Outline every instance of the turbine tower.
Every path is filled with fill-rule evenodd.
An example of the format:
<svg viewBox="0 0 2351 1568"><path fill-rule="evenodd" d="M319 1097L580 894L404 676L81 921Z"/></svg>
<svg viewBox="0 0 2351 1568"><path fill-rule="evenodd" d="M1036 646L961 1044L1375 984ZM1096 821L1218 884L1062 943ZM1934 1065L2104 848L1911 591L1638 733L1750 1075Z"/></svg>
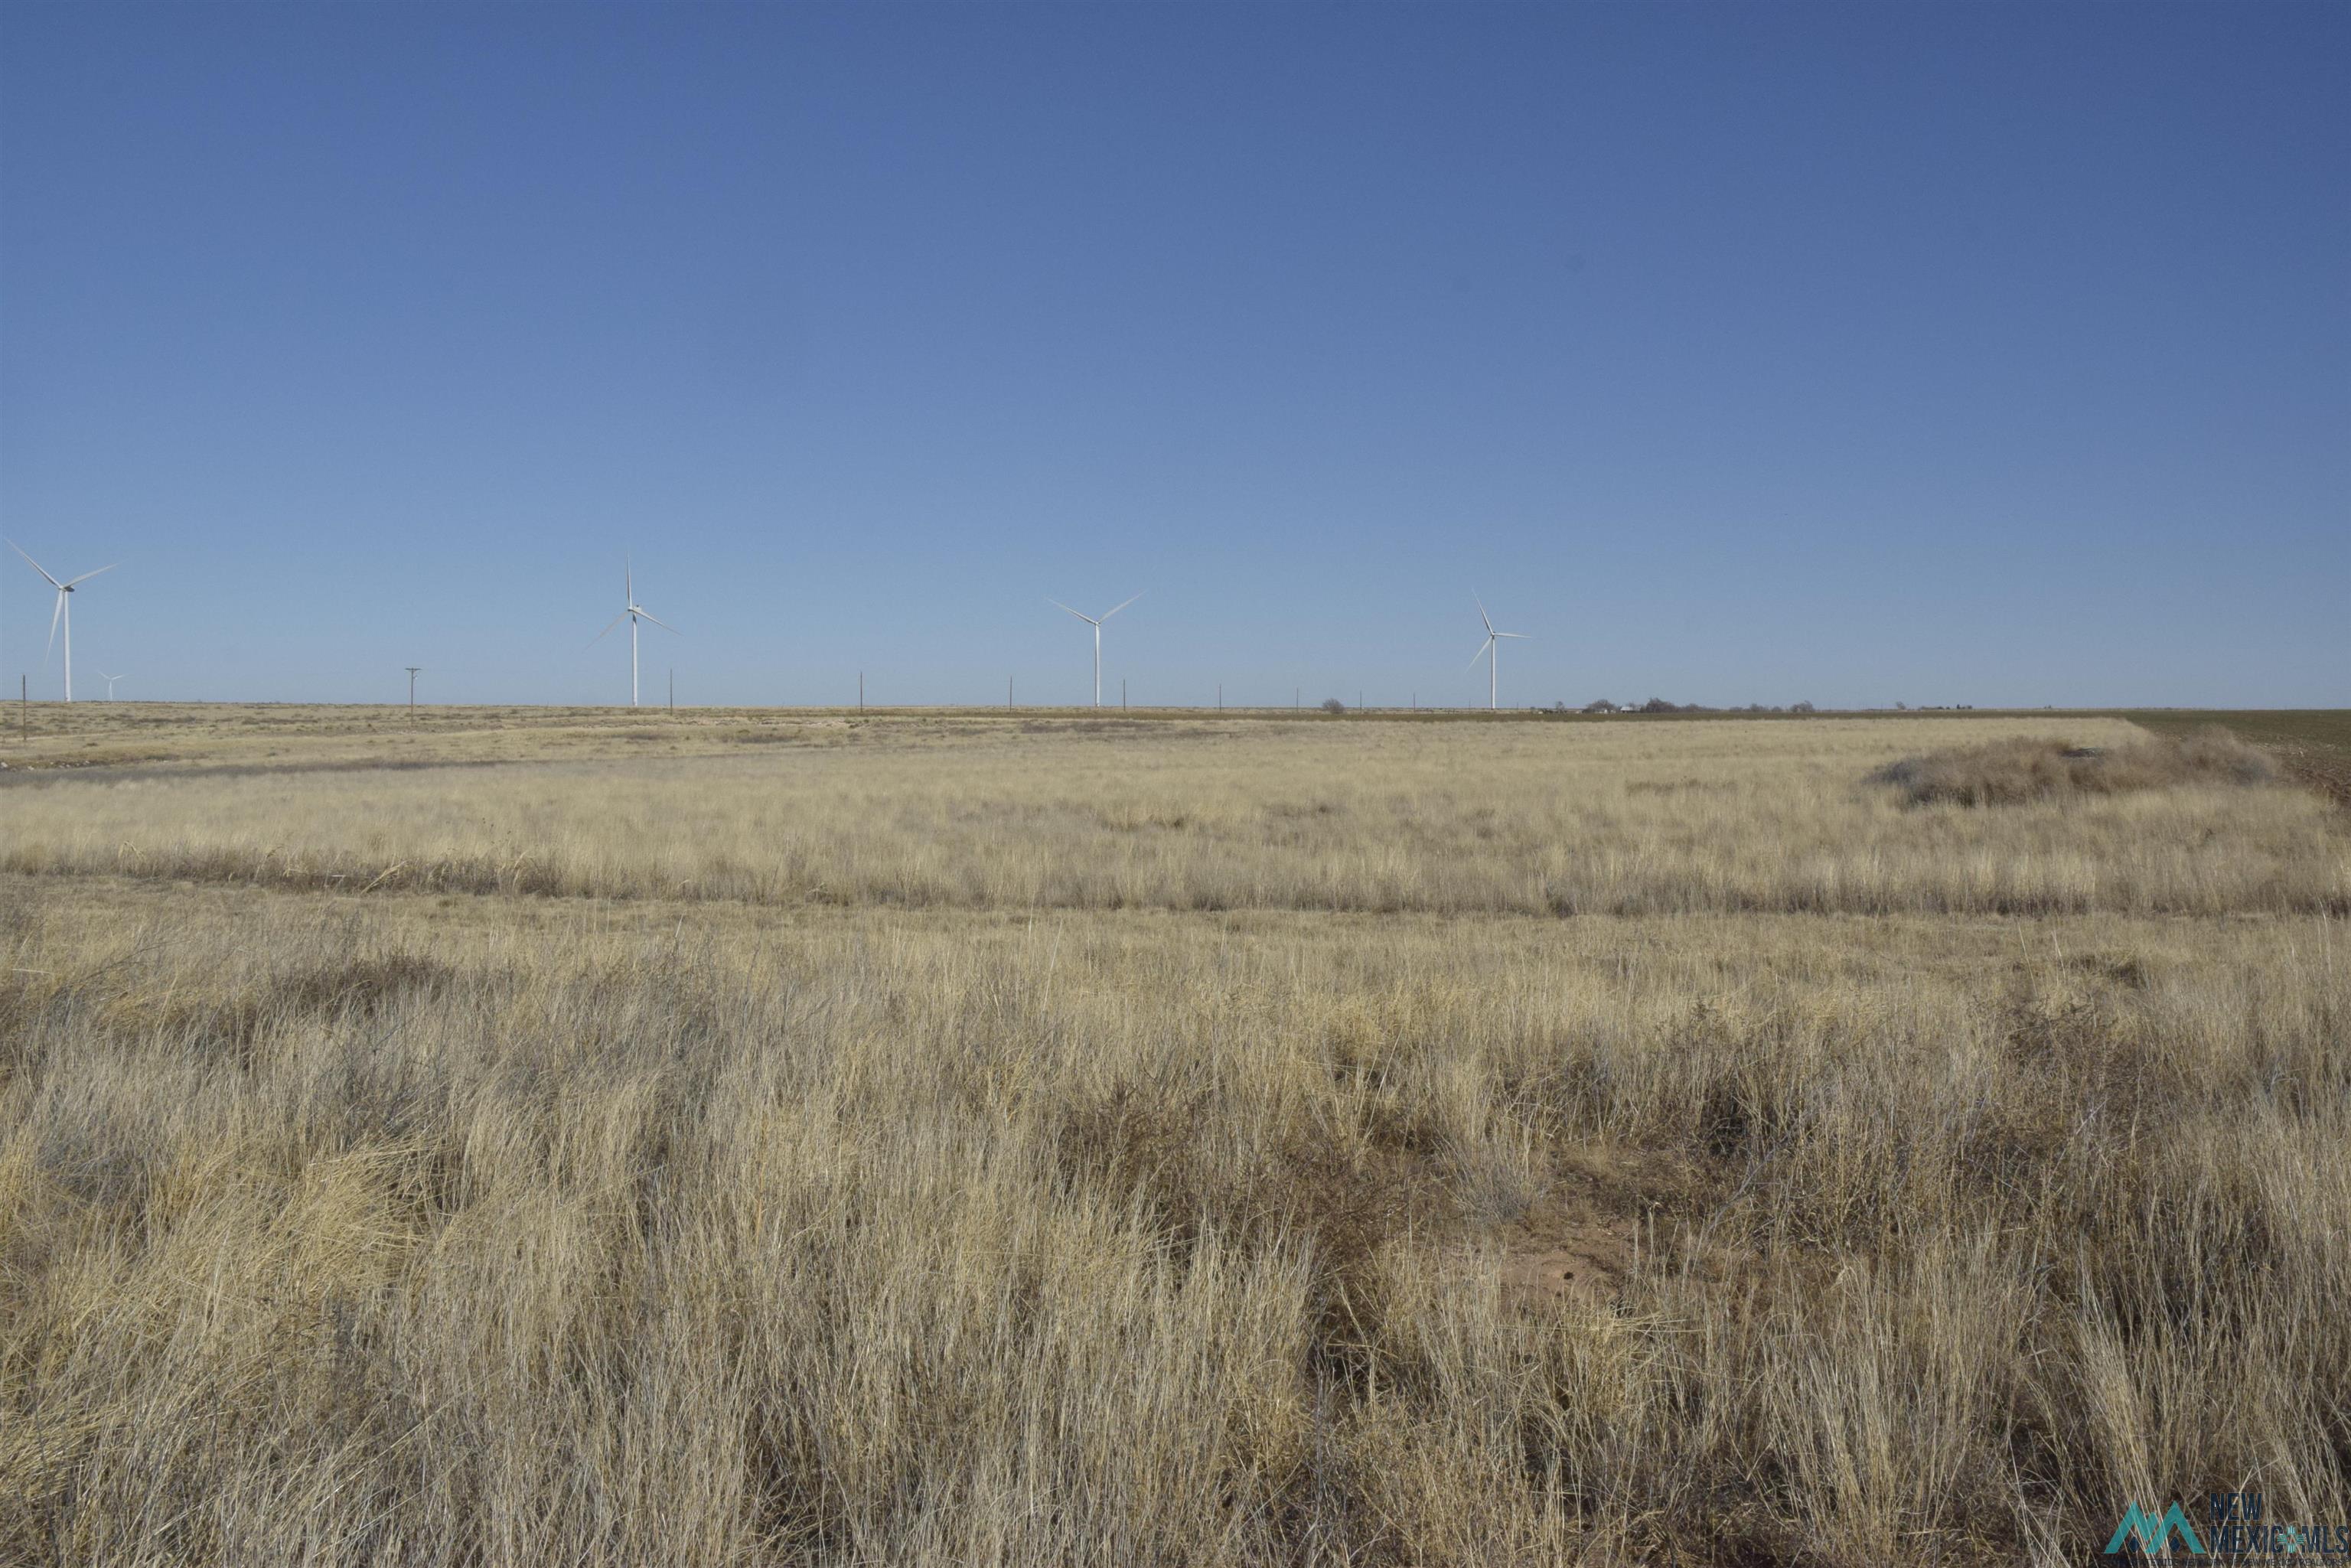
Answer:
<svg viewBox="0 0 2351 1568"><path fill-rule="evenodd" d="M1480 657L1488 658L1489 662L1489 712L1498 706L1498 664L1499 640L1508 638L1523 640L1526 634L1498 631L1494 627L1482 604L1473 593L1487 634L1484 642L1474 654L1468 667L1471 669Z"/></svg>
<svg viewBox="0 0 2351 1568"><path fill-rule="evenodd" d="M80 583L114 568L113 563L64 581L56 579L13 540L8 540L10 547L31 565L57 591L50 632L49 647L56 645L60 621L64 627L64 700L69 704L72 699L70 632L70 596Z"/></svg>
<svg viewBox="0 0 2351 1568"><path fill-rule="evenodd" d="M632 649L632 707L637 706L639 699L639 674L638 623L640 620L649 622L676 634L676 630L644 610L633 598L632 570L624 556L624 610L590 642L600 641L624 619L630 622Z"/></svg>
<svg viewBox="0 0 2351 1568"><path fill-rule="evenodd" d="M119 674L108 674L101 671L100 675L108 684L107 701L110 702L114 701L114 684L125 676Z"/></svg>
<svg viewBox="0 0 2351 1568"><path fill-rule="evenodd" d="M1048 600L1051 603L1092 626L1094 645L1093 668L1093 706L1101 706L1101 649L1102 623L1142 597L1138 594L1123 602L1098 618L1087 616L1057 601Z"/></svg>

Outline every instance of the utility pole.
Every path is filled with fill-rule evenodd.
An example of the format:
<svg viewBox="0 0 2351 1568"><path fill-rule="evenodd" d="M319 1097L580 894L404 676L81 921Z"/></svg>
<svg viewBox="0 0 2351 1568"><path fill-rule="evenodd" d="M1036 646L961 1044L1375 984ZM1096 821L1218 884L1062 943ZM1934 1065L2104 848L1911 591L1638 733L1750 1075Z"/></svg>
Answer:
<svg viewBox="0 0 2351 1568"><path fill-rule="evenodd" d="M1121 685L1122 702L1122 712L1126 711L1128 706L1127 697L1127 683L1125 678L1122 678Z"/></svg>
<svg viewBox="0 0 2351 1568"><path fill-rule="evenodd" d="M409 725L412 730L414 727L415 692L416 676L421 673L422 667L416 666L404 666L409 677Z"/></svg>
<svg viewBox="0 0 2351 1568"><path fill-rule="evenodd" d="M1224 703L1221 682L1217 684L1217 706L1220 712L1224 706Z"/></svg>
<svg viewBox="0 0 2351 1568"><path fill-rule="evenodd" d="M1302 711L1302 688L1294 688L1294 699L1293 706L1295 711Z"/></svg>
<svg viewBox="0 0 2351 1568"><path fill-rule="evenodd" d="M28 675L20 674L20 744L29 744L29 716Z"/></svg>
<svg viewBox="0 0 2351 1568"><path fill-rule="evenodd" d="M674 718L674 666L668 669L668 688L667 709L670 716Z"/></svg>
<svg viewBox="0 0 2351 1568"><path fill-rule="evenodd" d="M862 669L859 674L858 681L859 696L858 700L859 711L862 713L865 707L864 685L864 676Z"/></svg>
<svg viewBox="0 0 2351 1568"><path fill-rule="evenodd" d="M1007 702L1008 711L1014 711L1014 687L1013 677L1008 675L1008 697Z"/></svg>

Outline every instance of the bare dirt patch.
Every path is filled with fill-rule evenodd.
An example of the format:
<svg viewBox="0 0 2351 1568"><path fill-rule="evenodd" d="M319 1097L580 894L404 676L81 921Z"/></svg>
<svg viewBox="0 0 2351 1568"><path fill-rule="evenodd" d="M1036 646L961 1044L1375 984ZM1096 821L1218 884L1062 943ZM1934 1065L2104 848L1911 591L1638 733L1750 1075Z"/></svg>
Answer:
<svg viewBox="0 0 2351 1568"><path fill-rule="evenodd" d="M2351 810L2351 752L2332 747L2286 740L2262 743L2262 749L2274 758L2279 768L2297 784L2330 800L2336 807Z"/></svg>
<svg viewBox="0 0 2351 1568"><path fill-rule="evenodd" d="M1698 1253L1689 1261L1709 1278L1726 1277L1742 1261L1729 1249L1693 1241L1685 1224L1704 1183L1699 1173L1667 1154L1586 1147L1561 1152L1543 1192L1518 1217L1493 1228L1482 1240L1499 1253L1504 1299L1523 1308L1566 1301L1602 1311L1613 1305L1645 1252L1655 1254L1661 1246Z"/></svg>
<svg viewBox="0 0 2351 1568"><path fill-rule="evenodd" d="M2135 725L2160 735L2179 735L2219 727L2266 752L2293 781L2333 801L2336 806L2351 810L2351 713L2345 710L2165 710L2131 713L2127 716Z"/></svg>

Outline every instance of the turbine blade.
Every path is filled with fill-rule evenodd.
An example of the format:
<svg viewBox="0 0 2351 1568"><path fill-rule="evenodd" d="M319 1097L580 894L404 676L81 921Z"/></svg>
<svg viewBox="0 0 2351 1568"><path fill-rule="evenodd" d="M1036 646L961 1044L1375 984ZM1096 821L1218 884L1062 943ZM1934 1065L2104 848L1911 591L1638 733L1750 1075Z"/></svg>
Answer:
<svg viewBox="0 0 2351 1568"><path fill-rule="evenodd" d="M677 635L677 630L639 607L634 612L645 620L665 630L669 630Z"/></svg>
<svg viewBox="0 0 2351 1568"><path fill-rule="evenodd" d="M1057 601L1049 600L1049 602L1081 620L1092 624L1100 624L1094 618L1087 616Z"/></svg>
<svg viewBox="0 0 2351 1568"><path fill-rule="evenodd" d="M1100 620L1106 622L1110 618L1137 601L1143 595L1138 593L1105 613Z"/></svg>
<svg viewBox="0 0 2351 1568"><path fill-rule="evenodd" d="M1505 632L1497 632L1491 634L1498 638L1514 638L1523 640L1530 635Z"/></svg>
<svg viewBox="0 0 2351 1568"><path fill-rule="evenodd" d="M113 570L118 563L110 564L68 580L61 586L69 588L104 572Z"/></svg>
<svg viewBox="0 0 2351 1568"><path fill-rule="evenodd" d="M34 568L36 571L54 587L64 587L60 583L17 545L12 540L8 540L10 548L14 549Z"/></svg>
<svg viewBox="0 0 2351 1568"><path fill-rule="evenodd" d="M1481 619L1489 636L1493 634L1494 630L1489 617L1485 611L1481 601L1473 592L1473 601L1477 603Z"/></svg>
<svg viewBox="0 0 2351 1568"><path fill-rule="evenodd" d="M54 650L59 620L66 604L65 591L61 585L57 590L49 634L48 643L45 645L44 663Z"/></svg>
<svg viewBox="0 0 2351 1568"><path fill-rule="evenodd" d="M1490 635L1481 643L1464 669L1472 669L1479 659L1486 656L1488 650L1493 646L1494 638Z"/></svg>
<svg viewBox="0 0 2351 1568"><path fill-rule="evenodd" d="M611 622L591 640L591 646L594 642L601 641L601 637L607 634L622 622L628 618L630 612L624 611Z"/></svg>

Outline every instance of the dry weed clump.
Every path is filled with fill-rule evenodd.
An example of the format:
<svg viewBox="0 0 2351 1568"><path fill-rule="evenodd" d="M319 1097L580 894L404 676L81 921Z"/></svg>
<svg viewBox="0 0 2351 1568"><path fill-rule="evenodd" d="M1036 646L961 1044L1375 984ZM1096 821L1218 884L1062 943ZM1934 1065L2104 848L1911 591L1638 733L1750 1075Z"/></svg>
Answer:
<svg viewBox="0 0 2351 1568"><path fill-rule="evenodd" d="M1912 806L1948 802L1967 806L2009 805L2031 801L2100 796L2199 784L2250 786L2273 781L2277 769L2265 755L2222 729L2212 728L2179 738L2152 737L2113 747L2083 746L2046 737L2021 737L1933 752L1888 764L1871 774L1872 781L1896 787Z"/></svg>

